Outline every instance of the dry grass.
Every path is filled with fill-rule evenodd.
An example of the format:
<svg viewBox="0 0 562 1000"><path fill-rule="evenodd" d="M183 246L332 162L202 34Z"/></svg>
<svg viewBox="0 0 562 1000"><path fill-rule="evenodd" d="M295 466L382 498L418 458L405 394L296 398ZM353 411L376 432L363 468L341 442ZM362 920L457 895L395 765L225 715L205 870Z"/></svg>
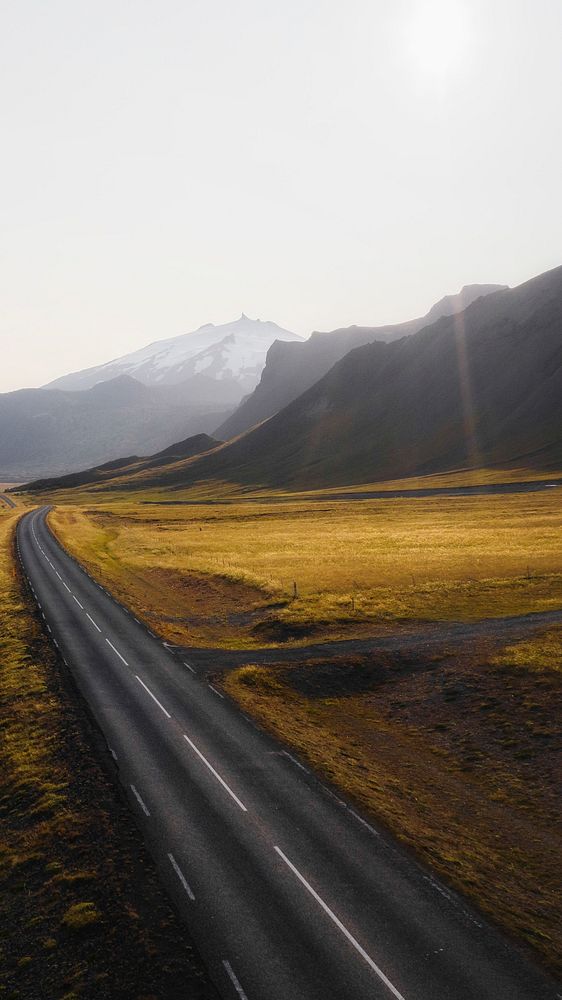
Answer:
<svg viewBox="0 0 562 1000"><path fill-rule="evenodd" d="M79 506L59 506L49 517L63 543L173 642L256 646L309 635L315 638L370 635L408 621L467 620L556 609L562 607L562 508L554 492L485 497L319 503L249 503L184 506L151 506L138 501L118 499ZM223 613L220 597L206 603L214 628L204 627L191 616L194 580L204 589L210 579L223 585L223 596L236 583L238 612L247 612L246 624ZM292 600L294 582L298 590L298 600Z"/></svg>
<svg viewBox="0 0 562 1000"><path fill-rule="evenodd" d="M492 659L495 665L541 672L562 672L562 627L557 626L542 635L538 636L515 643L505 648L502 653Z"/></svg>
<svg viewBox="0 0 562 1000"><path fill-rule="evenodd" d="M101 915L93 902L87 901L72 904L66 911L63 916L62 921L63 925L71 930L80 931L95 924L99 923L101 919Z"/></svg>
<svg viewBox="0 0 562 1000"><path fill-rule="evenodd" d="M559 732L562 693L557 670L540 670L491 664L484 648L456 659L447 656L426 660L420 652L410 663L397 654L380 655L366 660L312 660L305 664L248 665L223 676L222 686L241 706L307 759L319 771L397 835L451 884L471 898L504 928L537 950L553 969L562 971L562 883L558 861L562 848L562 806L559 784L561 758ZM558 665L562 654L562 637L557 633Z"/></svg>
<svg viewBox="0 0 562 1000"><path fill-rule="evenodd" d="M77 706L74 694L61 678L51 645L47 643L24 595L16 572L12 549L13 534L20 511L0 509L0 788L1 837L0 842L0 926L1 932L0 993L16 1000L42 1000L46 997L79 997L83 1000L126 1000L139 996L177 996L187 988L195 999L212 996L194 952L160 887L139 835L114 787L94 759L90 742L94 735Z"/></svg>
<svg viewBox="0 0 562 1000"><path fill-rule="evenodd" d="M471 620L559 609L562 605L562 513L555 491L540 494L330 503L249 503L152 507L132 498L84 498L81 505L58 507L50 521L65 544L131 606L172 641L250 647L312 634L315 640L396 630L412 620ZM561 847L562 811L559 792L560 630L554 630L499 652L493 636L466 650L445 652L431 660L418 649L409 663L400 653L375 654L352 663L339 660L282 663L265 666L251 663L223 677L224 687L240 704L310 760L311 764L382 821L450 882L472 898L505 928L539 951L552 968L562 969L562 917L559 870L552 860ZM299 597L291 600L293 581L297 581Z"/></svg>

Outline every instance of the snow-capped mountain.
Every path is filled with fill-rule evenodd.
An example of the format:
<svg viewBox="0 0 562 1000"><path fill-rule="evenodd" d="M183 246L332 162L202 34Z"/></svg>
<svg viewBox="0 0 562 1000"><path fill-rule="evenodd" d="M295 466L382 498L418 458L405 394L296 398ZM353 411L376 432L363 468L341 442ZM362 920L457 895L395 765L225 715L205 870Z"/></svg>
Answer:
<svg viewBox="0 0 562 1000"><path fill-rule="evenodd" d="M301 337L269 321L251 320L243 314L237 321L220 325L207 324L195 331L172 338L155 342L141 349L107 363L61 377L50 383L46 389L85 390L99 383L127 374L148 386L173 385L186 382L194 376L203 375L216 381L235 382L240 388L240 396L253 390L260 378L265 362L268 349L275 340L290 341L303 341Z"/></svg>

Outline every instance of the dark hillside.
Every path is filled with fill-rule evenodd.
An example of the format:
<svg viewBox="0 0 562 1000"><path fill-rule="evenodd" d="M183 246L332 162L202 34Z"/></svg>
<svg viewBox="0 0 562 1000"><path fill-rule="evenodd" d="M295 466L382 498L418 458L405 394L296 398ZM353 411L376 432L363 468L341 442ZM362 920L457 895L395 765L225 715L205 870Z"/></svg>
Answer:
<svg viewBox="0 0 562 1000"><path fill-rule="evenodd" d="M132 377L123 375L83 391L27 389L0 395L0 480L19 482L26 479L64 475L111 461L122 461L120 456L153 453L175 441L208 431L230 412L234 406L217 404L215 385L211 380L197 382L197 392L192 395L190 384L159 387L145 386ZM213 388L204 402L207 383Z"/></svg>
<svg viewBox="0 0 562 1000"><path fill-rule="evenodd" d="M133 465L123 481L131 488L160 485L177 486L215 479L254 486L307 488L367 482L465 468L500 465L550 470L562 468L562 270L561 266L520 286L477 299L461 314L444 317L419 332L390 343L377 341L351 351L314 385L283 410L245 434L198 456L147 468Z"/></svg>
<svg viewBox="0 0 562 1000"><path fill-rule="evenodd" d="M162 483L187 483L215 477L256 485L305 487L369 481L478 465L515 463L538 469L562 466L562 266L516 288L477 300L460 315L443 318L416 334L390 344L376 342L350 352L324 378L278 414L245 435L163 477Z"/></svg>
<svg viewBox="0 0 562 1000"><path fill-rule="evenodd" d="M379 327L355 326L335 330L329 333L314 332L307 342L293 343L276 341L269 350L260 383L252 393L217 430L217 435L226 440L249 429L282 409L322 378L337 362L353 349L375 341L388 343L413 334L442 317L460 312L478 298L502 290L502 285L467 285L456 295L446 296L434 305L425 316L399 324Z"/></svg>
<svg viewBox="0 0 562 1000"><path fill-rule="evenodd" d="M169 466L183 459L201 454L218 446L222 443L206 434L198 434L175 444L151 456L146 457L132 456L115 460L75 473L59 477L37 480L30 484L30 488L37 491L45 489L62 489L107 483L124 476L128 476L165 466Z"/></svg>

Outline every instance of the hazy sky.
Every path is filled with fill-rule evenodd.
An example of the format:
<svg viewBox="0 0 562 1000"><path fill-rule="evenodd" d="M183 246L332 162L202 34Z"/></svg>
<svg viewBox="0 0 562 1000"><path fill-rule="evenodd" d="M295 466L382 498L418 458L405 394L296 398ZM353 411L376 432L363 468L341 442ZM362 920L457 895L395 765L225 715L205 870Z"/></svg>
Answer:
<svg viewBox="0 0 562 1000"><path fill-rule="evenodd" d="M377 324L421 315L439 297L469 282L518 282L562 262L561 176L562 2L556 0L190 0L0 0L0 339L0 391L42 383L62 373L104 361L154 340L183 333L206 322L225 322L244 312L302 333L354 323Z"/></svg>

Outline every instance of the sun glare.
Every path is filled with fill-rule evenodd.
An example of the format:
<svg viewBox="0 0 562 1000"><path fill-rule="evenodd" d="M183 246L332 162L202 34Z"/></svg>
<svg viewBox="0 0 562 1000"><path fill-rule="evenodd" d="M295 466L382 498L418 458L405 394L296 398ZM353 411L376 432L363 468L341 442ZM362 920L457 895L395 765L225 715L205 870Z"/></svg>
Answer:
<svg viewBox="0 0 562 1000"><path fill-rule="evenodd" d="M425 73L437 76L443 76L453 70L461 63L466 50L469 28L467 12L465 5L455 0L420 0L416 7L407 27L408 48L412 60Z"/></svg>

